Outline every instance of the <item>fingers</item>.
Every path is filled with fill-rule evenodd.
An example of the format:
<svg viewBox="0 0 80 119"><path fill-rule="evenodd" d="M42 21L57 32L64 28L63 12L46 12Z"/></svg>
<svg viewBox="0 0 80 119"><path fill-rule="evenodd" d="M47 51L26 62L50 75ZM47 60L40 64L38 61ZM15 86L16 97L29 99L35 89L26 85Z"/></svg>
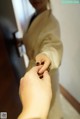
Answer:
<svg viewBox="0 0 80 119"><path fill-rule="evenodd" d="M32 74L37 74L41 68L42 66L40 64L39 66L35 66L32 68L27 72L26 73L24 76Z"/></svg>
<svg viewBox="0 0 80 119"><path fill-rule="evenodd" d="M38 73L41 68L42 68L42 65L38 65L40 66L36 66L31 69L33 71L37 73Z"/></svg>
<svg viewBox="0 0 80 119"><path fill-rule="evenodd" d="M51 78L50 77L49 72L46 70L43 75L45 77Z"/></svg>
<svg viewBox="0 0 80 119"><path fill-rule="evenodd" d="M43 75L44 79L46 80L50 80L50 76L47 70L46 70Z"/></svg>
<svg viewBox="0 0 80 119"><path fill-rule="evenodd" d="M42 56L42 54L38 54L35 58L36 62L37 62L41 63L42 59L43 54Z"/></svg>
<svg viewBox="0 0 80 119"><path fill-rule="evenodd" d="M36 61L36 66L43 65L44 65L44 63L47 59L46 55L45 55L41 53L37 55L35 59Z"/></svg>
<svg viewBox="0 0 80 119"><path fill-rule="evenodd" d="M52 92L51 83L51 79L49 74L48 71L45 71L43 75L43 80L44 82L43 83L47 86L45 87L50 88L50 96L52 96Z"/></svg>
<svg viewBox="0 0 80 119"><path fill-rule="evenodd" d="M36 59L36 66L42 65L42 67L39 71L38 73L40 74L44 73L45 70L49 70L48 69L51 63L51 59L50 61L49 57L47 57L47 55L41 53L37 55L35 59Z"/></svg>
<svg viewBox="0 0 80 119"><path fill-rule="evenodd" d="M36 63L36 66L42 65L42 69L41 67L40 70L38 72L39 78L42 79L43 78L43 74L46 69L48 70L46 71L49 71L49 67L48 69L50 63L47 61L46 64L43 60L41 63L39 62Z"/></svg>
<svg viewBox="0 0 80 119"><path fill-rule="evenodd" d="M43 66L39 71L39 73L43 73L47 68L48 70L48 68L50 64L49 60L48 62L47 60L46 63L45 61Z"/></svg>

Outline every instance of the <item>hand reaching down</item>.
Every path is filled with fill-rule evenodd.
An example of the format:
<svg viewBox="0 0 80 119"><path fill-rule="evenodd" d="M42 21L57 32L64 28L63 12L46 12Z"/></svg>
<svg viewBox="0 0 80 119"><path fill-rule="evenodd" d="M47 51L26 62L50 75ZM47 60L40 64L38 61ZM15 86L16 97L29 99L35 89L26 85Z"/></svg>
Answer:
<svg viewBox="0 0 80 119"><path fill-rule="evenodd" d="M24 75L25 76L21 79L20 84L20 91L19 89L20 94L20 98L22 103L23 109L21 114L18 119L23 119L22 117L28 118L32 118L34 117L42 119L46 119L48 114L49 109L52 97L51 81L50 77L47 71L46 70L43 74L43 80L40 79L38 73L39 69L40 71L41 66L36 66L34 67Z"/></svg>
<svg viewBox="0 0 80 119"><path fill-rule="evenodd" d="M38 72L39 75L42 79L43 77L43 75L44 71L48 70L47 71L49 70L49 65L50 67L51 62L49 58L46 54L41 53L37 55L35 59L36 60L36 64L37 66L42 65L39 71Z"/></svg>

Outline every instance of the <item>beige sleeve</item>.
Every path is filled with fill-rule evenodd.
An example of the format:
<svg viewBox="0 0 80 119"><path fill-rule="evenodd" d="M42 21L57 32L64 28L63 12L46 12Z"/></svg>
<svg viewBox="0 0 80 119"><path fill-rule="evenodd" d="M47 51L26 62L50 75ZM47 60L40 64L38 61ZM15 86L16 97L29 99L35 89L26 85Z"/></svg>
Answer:
<svg viewBox="0 0 80 119"><path fill-rule="evenodd" d="M63 50L63 45L60 39L60 32L59 27L57 24L56 28L51 30L51 29L48 31L42 41L41 46L40 52L44 53L49 57L51 61L51 65L50 68L53 69L58 68L60 66L62 58Z"/></svg>

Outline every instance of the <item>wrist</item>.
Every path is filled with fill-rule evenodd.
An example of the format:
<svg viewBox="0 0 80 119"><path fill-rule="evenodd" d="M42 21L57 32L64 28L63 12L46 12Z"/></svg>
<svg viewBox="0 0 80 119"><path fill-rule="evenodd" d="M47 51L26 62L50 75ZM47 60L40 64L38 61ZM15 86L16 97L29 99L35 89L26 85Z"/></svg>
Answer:
<svg viewBox="0 0 80 119"><path fill-rule="evenodd" d="M46 118L42 118L42 116L39 116L39 115L35 113L30 111L31 112L23 110L18 117L18 119L48 119Z"/></svg>
<svg viewBox="0 0 80 119"><path fill-rule="evenodd" d="M31 112L28 112L22 111L19 116L18 119L44 119L36 115Z"/></svg>

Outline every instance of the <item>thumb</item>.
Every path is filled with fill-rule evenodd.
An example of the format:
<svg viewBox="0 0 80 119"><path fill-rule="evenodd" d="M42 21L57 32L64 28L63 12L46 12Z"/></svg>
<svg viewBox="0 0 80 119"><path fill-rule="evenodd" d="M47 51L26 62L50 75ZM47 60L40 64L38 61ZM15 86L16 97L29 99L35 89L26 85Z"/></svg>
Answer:
<svg viewBox="0 0 80 119"><path fill-rule="evenodd" d="M31 69L34 70L36 72L37 72L41 69L42 65L38 65L40 66L36 66Z"/></svg>
<svg viewBox="0 0 80 119"><path fill-rule="evenodd" d="M31 68L28 72L25 73L24 77L29 76L34 74L35 75L36 75L42 66L40 64L39 66L35 66Z"/></svg>
<svg viewBox="0 0 80 119"><path fill-rule="evenodd" d="M46 70L43 75L44 79L44 80L49 81L50 81L50 76L47 70Z"/></svg>
<svg viewBox="0 0 80 119"><path fill-rule="evenodd" d="M47 70L46 70L43 75L44 83L45 81L46 86L50 88L51 86L51 79L49 74Z"/></svg>

